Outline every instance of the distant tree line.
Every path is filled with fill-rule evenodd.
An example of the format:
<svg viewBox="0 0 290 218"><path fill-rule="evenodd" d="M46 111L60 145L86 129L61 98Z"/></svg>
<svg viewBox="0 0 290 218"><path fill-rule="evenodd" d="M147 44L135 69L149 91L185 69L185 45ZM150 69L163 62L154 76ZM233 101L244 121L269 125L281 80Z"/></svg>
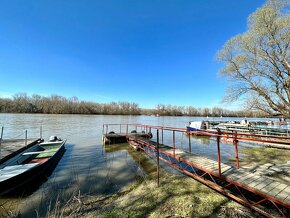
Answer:
<svg viewBox="0 0 290 218"><path fill-rule="evenodd" d="M245 110L233 111L216 107L210 108L197 108L190 106L178 106L167 104L159 104L153 109L141 109L137 103L122 102L100 103L82 101L75 97L68 98L56 95L52 95L48 97L37 95L28 96L26 93L19 93L10 98L0 98L0 113L34 113L57 114L92 114L115 115L149 115L172 116L190 116L229 117L264 117L266 114L262 112Z"/></svg>
<svg viewBox="0 0 290 218"><path fill-rule="evenodd" d="M197 108L190 106L178 106L172 105L158 104L155 109L154 112L155 113L162 116L188 116L217 117L265 117L266 113L258 111L240 110L230 110L224 109L217 107L210 108L206 107L202 108Z"/></svg>
<svg viewBox="0 0 290 218"><path fill-rule="evenodd" d="M34 113L57 114L90 114L125 115L137 115L141 114L141 110L137 103L121 102L113 102L104 104L84 101L80 101L77 97L68 98L56 95L51 95L50 97L46 97L34 94L31 97L24 93L19 93L14 95L12 99L8 98L0 98L0 112L5 113Z"/></svg>

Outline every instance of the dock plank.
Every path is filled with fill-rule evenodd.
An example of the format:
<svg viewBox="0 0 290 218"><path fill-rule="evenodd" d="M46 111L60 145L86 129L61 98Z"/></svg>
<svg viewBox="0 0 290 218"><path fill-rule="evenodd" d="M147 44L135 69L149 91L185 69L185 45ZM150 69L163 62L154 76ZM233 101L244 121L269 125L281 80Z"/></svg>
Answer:
<svg viewBox="0 0 290 218"><path fill-rule="evenodd" d="M290 204L290 194L284 201L289 204Z"/></svg>
<svg viewBox="0 0 290 218"><path fill-rule="evenodd" d="M250 173L246 174L246 175L241 177L237 179L238 182L243 183L243 181L246 181L244 180L252 178L256 175L252 173Z"/></svg>
<svg viewBox="0 0 290 218"><path fill-rule="evenodd" d="M276 181L267 186L260 190L262 191L262 192L267 194L270 193L270 192L281 184L281 183Z"/></svg>
<svg viewBox="0 0 290 218"><path fill-rule="evenodd" d="M290 186L279 182L264 176L260 176L254 173L248 171L244 169L237 169L234 167L227 164L221 163L221 169L222 175L233 182L237 182L249 188L249 189L253 189L262 194L266 194L283 202L290 203ZM174 153L173 147L162 145L160 147L160 151L173 155L175 154L177 159L187 161L185 162L190 162L198 168L206 169L215 173L218 173L218 161L211 159L185 151L180 149L176 149ZM142 139L144 142L149 140ZM154 145L154 143L151 144Z"/></svg>
<svg viewBox="0 0 290 218"><path fill-rule="evenodd" d="M279 200L284 201L287 197L288 199L288 197L290 194L290 186L287 186L287 187L280 192L280 193L276 195L276 198L281 199Z"/></svg>
<svg viewBox="0 0 290 218"><path fill-rule="evenodd" d="M253 188L264 181L266 179L263 177L261 177L256 180L248 184L248 186Z"/></svg>
<svg viewBox="0 0 290 218"><path fill-rule="evenodd" d="M272 189L269 193L271 196L276 196L288 186L285 184L280 183L279 185Z"/></svg>
<svg viewBox="0 0 290 218"><path fill-rule="evenodd" d="M263 181L254 187L256 190L260 190L267 186L274 181L271 179L264 179L264 181Z"/></svg>
<svg viewBox="0 0 290 218"><path fill-rule="evenodd" d="M247 185L255 181L260 178L260 176L254 175L254 176L247 179L241 182L245 185Z"/></svg>

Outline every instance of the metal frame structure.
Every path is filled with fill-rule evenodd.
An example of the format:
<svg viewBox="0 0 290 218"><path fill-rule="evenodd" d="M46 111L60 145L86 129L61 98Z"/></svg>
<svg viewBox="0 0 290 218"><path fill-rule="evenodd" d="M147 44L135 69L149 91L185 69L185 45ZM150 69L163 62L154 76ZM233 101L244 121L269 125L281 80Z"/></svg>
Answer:
<svg viewBox="0 0 290 218"><path fill-rule="evenodd" d="M153 126L138 124L103 124L103 130L110 125L120 125L120 133L122 130L122 125L126 125L126 129L128 130L128 126L132 126L137 129L140 128L146 131L146 133L156 130L157 141L153 141L149 139L130 137L128 140L129 143L141 149L146 153L157 158L158 166L158 173L159 171L159 159L189 176L230 198L256 211L266 217L271 217L275 216L288 217L290 214L290 205L262 192L256 190L239 182L224 176L221 171L220 144L220 138L224 136L221 132L216 134L210 133L210 137L216 137L217 141L217 152L218 172L215 172L195 163L190 162L175 154L175 133L178 132L190 134L192 133L183 128L175 128L159 126ZM164 131L168 131L172 132L173 154L160 150L159 146L163 144L164 136ZM238 147L238 142L241 138L238 133L234 133L229 137L233 138L233 142L235 146L236 168L239 168ZM159 144L159 132L161 132L161 144ZM189 148L191 148L190 136L188 141L189 145ZM191 149L188 150L191 154ZM268 141L267 139L262 141Z"/></svg>

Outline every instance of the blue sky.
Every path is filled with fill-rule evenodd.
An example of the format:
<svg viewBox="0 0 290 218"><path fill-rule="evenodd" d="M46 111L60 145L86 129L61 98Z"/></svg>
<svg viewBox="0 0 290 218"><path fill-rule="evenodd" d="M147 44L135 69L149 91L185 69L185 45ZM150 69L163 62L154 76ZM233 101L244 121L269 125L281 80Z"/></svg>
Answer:
<svg viewBox="0 0 290 218"><path fill-rule="evenodd" d="M143 0L59 0L55 1L29 0L24 1L0 0L0 97L9 97L16 93L38 94L48 96L52 94L56 94L67 97L77 96L81 100L100 102L122 101L137 102L141 107L153 108L158 104L168 104L201 107L208 107L219 106L230 109L230 105L221 105L220 102L225 93L227 85L226 80L218 76L218 71L222 65L215 60L216 53L228 39L237 34L245 31L247 27L247 17L266 2L262 0Z"/></svg>

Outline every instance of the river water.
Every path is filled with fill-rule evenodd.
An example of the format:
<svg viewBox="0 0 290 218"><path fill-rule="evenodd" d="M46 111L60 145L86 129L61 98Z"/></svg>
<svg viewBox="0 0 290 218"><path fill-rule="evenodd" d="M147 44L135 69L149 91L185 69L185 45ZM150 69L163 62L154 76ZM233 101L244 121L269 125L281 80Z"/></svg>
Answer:
<svg viewBox="0 0 290 218"><path fill-rule="evenodd" d="M102 146L102 138L103 124L142 124L185 128L189 121L202 120L208 119L213 120L215 118L189 117L165 117L143 116L125 116L91 115L56 115L34 114L0 114L0 126L4 126L4 130L3 139L23 138L26 129L28 134L28 138L39 138L40 134L40 128L42 128L42 137L47 140L51 135L55 135L63 139L67 139L66 147L66 151L55 169L48 179L26 197L4 197L0 198L0 208L2 215L9 211L19 211L23 217L43 216L52 206L57 199L63 199L68 198L67 193L74 193L75 190L80 190L81 194L87 194L99 196L114 193L124 186L136 180L136 176L145 176L155 163L149 158L143 158L141 163L141 154L135 151L127 145L111 146ZM216 160L216 142L212 139L204 137L192 137L191 141L192 145L192 152L210 157ZM231 158L234 158L234 148L231 144L221 143L222 162L232 163ZM186 135L177 133L176 138L176 146L188 151L188 139ZM165 133L164 143L171 143L173 136L169 133ZM248 145L240 145L241 149ZM118 127L112 130L118 131ZM154 137L157 135L153 132Z"/></svg>

